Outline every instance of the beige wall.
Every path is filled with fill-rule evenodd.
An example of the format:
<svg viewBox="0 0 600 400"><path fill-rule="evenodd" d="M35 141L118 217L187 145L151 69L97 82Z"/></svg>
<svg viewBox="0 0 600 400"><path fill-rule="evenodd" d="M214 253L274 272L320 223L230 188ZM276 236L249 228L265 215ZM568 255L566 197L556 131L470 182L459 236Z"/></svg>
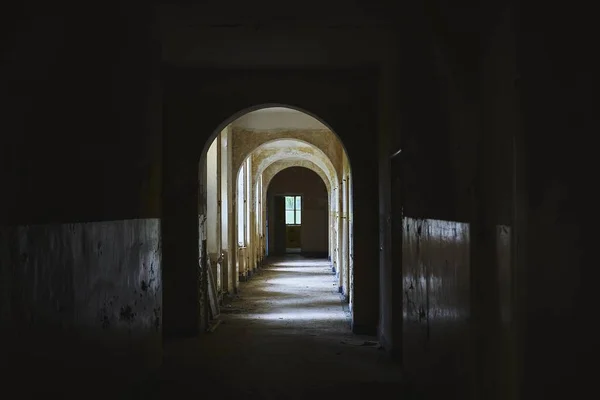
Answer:
<svg viewBox="0 0 600 400"><path fill-rule="evenodd" d="M312 148L311 153L319 153L317 158L322 159L328 159L339 176L341 176L342 158L344 150L339 139L335 133L328 129L307 129L291 128L285 129L281 128L277 129L253 129L238 127L232 125L233 149L233 166L234 170L238 169L245 158L258 148L270 142L286 139L293 140L298 140L306 143ZM281 149L265 149L267 153L276 151Z"/></svg>

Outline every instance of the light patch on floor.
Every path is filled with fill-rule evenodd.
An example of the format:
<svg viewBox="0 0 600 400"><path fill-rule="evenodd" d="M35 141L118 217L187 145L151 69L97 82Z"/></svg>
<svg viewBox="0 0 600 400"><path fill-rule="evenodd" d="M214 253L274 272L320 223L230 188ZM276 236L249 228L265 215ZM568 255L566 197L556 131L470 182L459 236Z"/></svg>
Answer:
<svg viewBox="0 0 600 400"><path fill-rule="evenodd" d="M257 314L249 314L245 317L252 319L279 320L283 320L287 319L294 320L314 320L318 319L323 320L346 319L346 317L334 312L309 312L286 310L288 311L283 310L279 313Z"/></svg>
<svg viewBox="0 0 600 400"><path fill-rule="evenodd" d="M337 290L337 280L329 262L292 255L283 259L272 261L252 275L249 281L240 283L240 292L221 308L221 323L214 332L193 338L174 341L165 345L165 361L162 368L145 389L150 398L203 397L207 391L221 391L221 398L244 399L317 399L382 397L391 392L400 393L402 387L400 366L391 362L374 337L353 335L351 331L350 315L344 302Z"/></svg>
<svg viewBox="0 0 600 400"><path fill-rule="evenodd" d="M297 321L313 322L320 321L343 321L349 324L350 320L348 315L343 306L343 300L337 290L337 279L331 269L331 263L326 260L315 260L293 255L281 260L274 260L244 285L244 289L240 297L241 301L234 301L229 308L235 312L228 314L228 307L224 307L224 313L231 319L282 321L282 322Z"/></svg>
<svg viewBox="0 0 600 400"><path fill-rule="evenodd" d="M290 267L299 267L299 270L303 270L312 267L316 267L331 266L331 262L324 260L297 259L299 260L281 261L275 261L270 263L269 269L273 270L277 270L277 268L281 267L285 267L288 271Z"/></svg>

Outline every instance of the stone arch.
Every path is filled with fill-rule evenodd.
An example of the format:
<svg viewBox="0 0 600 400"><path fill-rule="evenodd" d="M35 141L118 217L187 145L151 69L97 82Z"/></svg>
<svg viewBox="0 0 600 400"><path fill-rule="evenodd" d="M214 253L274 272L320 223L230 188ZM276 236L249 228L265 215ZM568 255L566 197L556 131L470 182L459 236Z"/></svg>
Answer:
<svg viewBox="0 0 600 400"><path fill-rule="evenodd" d="M274 139L261 145L254 150L248 157L252 157L252 175L255 180L272 164L284 159L298 161L310 161L321 169L327 177L331 188L338 187L340 172L322 150L313 144L297 139ZM270 147L279 144L286 144L282 147Z"/></svg>
<svg viewBox="0 0 600 400"><path fill-rule="evenodd" d="M233 127L232 131L235 141L233 165L235 171L240 167L244 160L262 146L277 140L293 140L312 145L315 149L319 149L331 162L335 167L339 179L341 176L340 168L342 164L344 151L341 141L334 132L328 129L306 129L300 130L278 129L265 131Z"/></svg>
<svg viewBox="0 0 600 400"><path fill-rule="evenodd" d="M301 167L309 169L316 173L323 181L327 189L328 195L331 195L331 184L325 172L318 166L310 160L298 160L285 159L272 162L263 172L263 190L267 191L271 181L279 172L292 167Z"/></svg>
<svg viewBox="0 0 600 400"><path fill-rule="evenodd" d="M274 103L266 102L261 104L247 105L239 107L236 111L232 112L228 115L215 115L214 118L221 121L216 128L211 128L211 133L204 143L204 145L201 153L201 157L206 154L210 145L220 132L234 121L251 112L274 107L282 107L287 108L301 112L314 118L325 126L328 129L323 129L334 135L341 144L343 150L348 154L348 152L341 138L337 134L330 124L320 117L313 113L303 108L292 103ZM245 156L241 156L237 159L240 164L247 156L249 152ZM344 119L340 117L340 123ZM279 133L285 134L285 130Z"/></svg>
<svg viewBox="0 0 600 400"><path fill-rule="evenodd" d="M205 155L211 143L223 129L245 115L252 112L270 108L286 108L300 112L314 119L324 127L320 129L286 129L256 130L237 127L232 129L232 135L236 137L236 152L234 150L233 169L238 170L244 160L258 147L263 144L276 139L297 139L312 144L324 152L336 167L336 171L341 168L344 152L349 158L350 156L342 140L329 123L313 113L301 107L292 104L274 103L267 103L250 106L233 113L227 117L222 119L222 121L212 133L205 143L201 153L201 158Z"/></svg>
<svg viewBox="0 0 600 400"><path fill-rule="evenodd" d="M202 239L202 222L199 218L205 208L198 189L198 161L204 158L212 142L222 130L238 117L250 111L277 106L289 107L326 120L332 132L340 133L343 148L350 159L363 167L356 171L356 204L360 203L362 212L356 219L355 228L361 232L371 231L377 222L376 200L371 193L376 187L377 149L373 141L356 140L377 125L377 113L371 102L365 102L377 82L367 74L345 73L327 74L318 72L299 80L296 74L285 71L279 74L252 72L253 80L241 79L239 75L228 71L208 72L212 79L200 79L197 69L167 68L165 72L167 83L164 94L164 121L162 190L163 194L161 204L165 218L163 228L163 255L165 264L174 265L164 279L176 280L180 277L172 271L180 265L195 265L198 260L198 233ZM367 266L378 251L378 241L368 236L356 245L355 261ZM189 318L179 321L169 330L196 329L200 315L192 313ZM369 326L376 319L375 314L353 313L353 327ZM198 301L184 302L183 297L172 295L166 303L170 308L183 307L197 307ZM364 304L376 304L377 294L369 291L368 281L361 286ZM204 292L190 287L185 297L191 299ZM370 276L366 268L357 270L360 276ZM271 103L278 98L279 103Z"/></svg>

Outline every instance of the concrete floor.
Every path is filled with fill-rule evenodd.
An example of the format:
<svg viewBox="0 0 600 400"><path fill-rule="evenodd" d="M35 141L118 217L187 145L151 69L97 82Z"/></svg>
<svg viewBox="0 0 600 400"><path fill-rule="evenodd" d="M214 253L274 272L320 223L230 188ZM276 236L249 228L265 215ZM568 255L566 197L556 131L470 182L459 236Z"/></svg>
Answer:
<svg viewBox="0 0 600 400"><path fill-rule="evenodd" d="M112 374L114 367L99 367L93 370L82 370L75 365L38 366L38 371L31 364L21 376L12 378L2 373L12 391L21 398L39 398L41 394L80 399L177 399L181 398L248 399L335 399L373 398L414 399L402 384L400 366L392 362L373 337L356 336L350 332L350 315L337 290L337 282L328 261L293 256L271 260L248 281L240 283L240 293L223 306L220 318L222 322L214 332L194 338L165 343L163 366L150 376L138 376L133 369L125 376Z"/></svg>
<svg viewBox="0 0 600 400"><path fill-rule="evenodd" d="M165 362L158 374L145 388L143 398L175 398L191 395L205 395L212 393L219 398L283 399L317 398L358 398L384 395L399 398L402 389L400 367L391 362L373 337L352 336L348 311L337 290L337 284L329 263L324 260L309 259L296 255L281 259L269 261L269 265L260 270L247 282L240 283L240 294L222 308L221 325L212 333L198 338L166 344Z"/></svg>

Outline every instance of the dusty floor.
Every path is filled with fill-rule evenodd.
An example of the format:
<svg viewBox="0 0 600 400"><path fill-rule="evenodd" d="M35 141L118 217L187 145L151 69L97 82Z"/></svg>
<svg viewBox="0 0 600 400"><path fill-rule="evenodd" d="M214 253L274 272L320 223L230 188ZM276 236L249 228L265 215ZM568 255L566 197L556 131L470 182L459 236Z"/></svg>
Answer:
<svg viewBox="0 0 600 400"><path fill-rule="evenodd" d="M222 308L221 325L212 333L199 338L168 344L165 349L165 362L163 368L144 391L144 397L171 398L212 393L222 398L285 399L308 398L358 398L384 395L399 399L402 390L400 368L391 362L373 337L361 337L351 334L349 314L337 290L337 285L329 263L324 260L305 259L300 256L292 256L285 259L275 260L255 274L248 282L241 283L240 292L228 305Z"/></svg>
<svg viewBox="0 0 600 400"><path fill-rule="evenodd" d="M419 397L408 393L401 380L400 366L391 361L373 337L354 336L350 330L350 315L337 290L337 282L328 262L294 255L283 259L272 260L248 281L240 283L240 293L222 308L221 323L214 332L190 339L165 343L163 367L149 376L120 366L98 367L92 370L82 370L76 365L58 365L50 368L32 365L13 378L0 374L9 385L0 384L23 398L38 398L44 394L62 398L95 399L238 399L350 399L361 398L414 399ZM128 371L125 376L117 372L124 369Z"/></svg>

